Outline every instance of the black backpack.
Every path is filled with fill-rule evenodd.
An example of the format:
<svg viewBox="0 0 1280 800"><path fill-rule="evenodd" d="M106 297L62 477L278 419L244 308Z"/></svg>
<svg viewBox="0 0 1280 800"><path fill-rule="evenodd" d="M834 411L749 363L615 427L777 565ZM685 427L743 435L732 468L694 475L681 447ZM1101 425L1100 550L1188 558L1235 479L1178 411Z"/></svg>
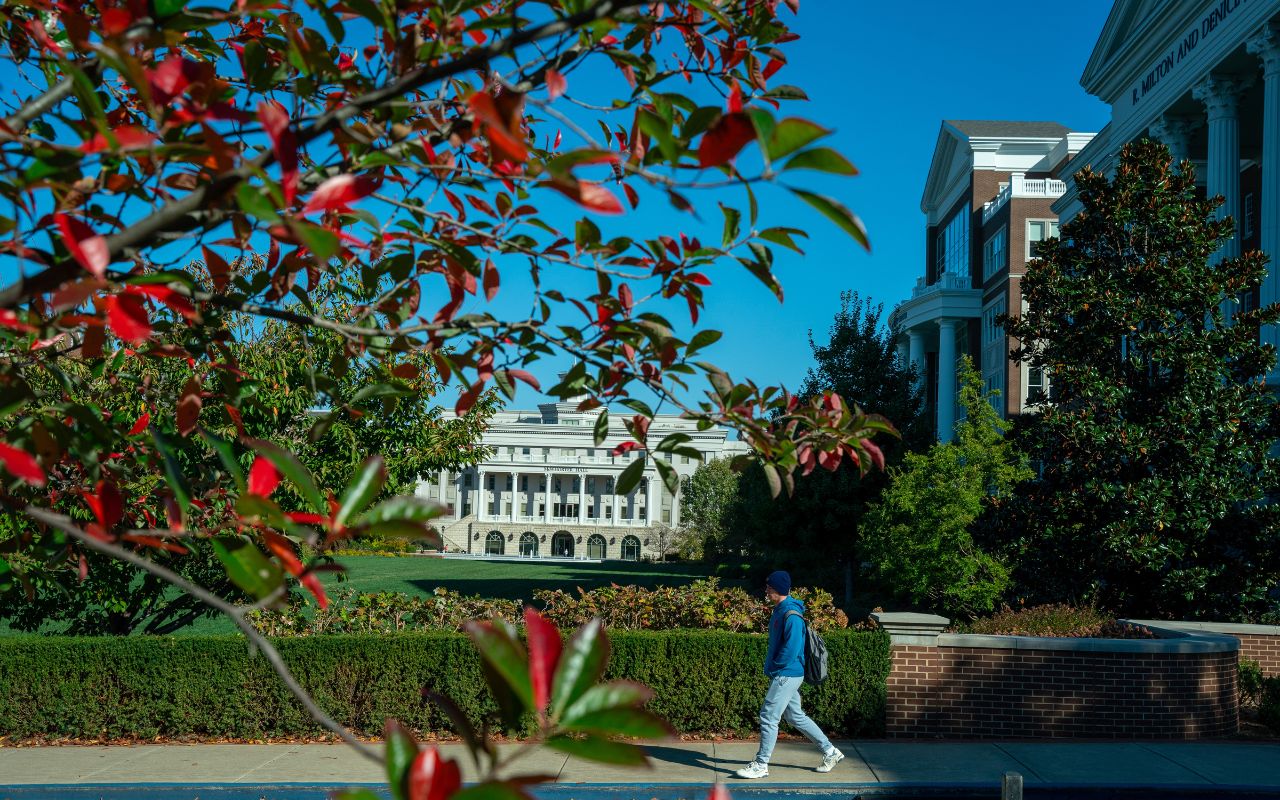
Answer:
<svg viewBox="0 0 1280 800"><path fill-rule="evenodd" d="M828 664L828 655L825 643L821 636L809 626L803 616L797 611L788 611L786 616L799 615L804 623L804 682L813 685L819 685L826 681L829 675Z"/></svg>

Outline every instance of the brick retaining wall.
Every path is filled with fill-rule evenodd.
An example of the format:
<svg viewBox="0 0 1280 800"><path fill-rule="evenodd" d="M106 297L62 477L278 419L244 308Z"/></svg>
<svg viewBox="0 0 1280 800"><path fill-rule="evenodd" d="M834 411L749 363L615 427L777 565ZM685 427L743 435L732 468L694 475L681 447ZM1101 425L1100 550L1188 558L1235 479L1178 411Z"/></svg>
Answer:
<svg viewBox="0 0 1280 800"><path fill-rule="evenodd" d="M880 623L893 637L892 663L886 694L886 735L890 738L1017 739L1140 739L1193 740L1235 734L1239 721L1237 686L1239 658L1255 652L1273 658L1280 636L1248 639L1255 631L1226 633L1193 625L1142 622L1162 638L1151 640L1078 639L942 634L946 618L912 614L875 614Z"/></svg>
<svg viewBox="0 0 1280 800"><path fill-rule="evenodd" d="M1239 657L1242 661L1247 660L1257 662L1266 676L1280 675L1280 626L1213 622L1165 621L1133 620L1139 624L1160 626L1178 631L1208 633L1233 637L1239 641Z"/></svg>
<svg viewBox="0 0 1280 800"><path fill-rule="evenodd" d="M1194 739L1229 735L1238 728L1236 652L1170 653L1093 652L975 647L931 647L895 646L887 690L886 733L889 738L1057 738Z"/></svg>

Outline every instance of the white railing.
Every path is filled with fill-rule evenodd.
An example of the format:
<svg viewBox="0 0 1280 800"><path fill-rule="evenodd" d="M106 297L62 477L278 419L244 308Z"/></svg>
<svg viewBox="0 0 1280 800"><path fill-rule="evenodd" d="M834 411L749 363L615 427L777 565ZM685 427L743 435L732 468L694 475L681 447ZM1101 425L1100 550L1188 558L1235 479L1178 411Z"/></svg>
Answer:
<svg viewBox="0 0 1280 800"><path fill-rule="evenodd" d="M1066 186L1064 181L1049 178L1035 179L1027 179L1024 173L1012 173L1008 184L1004 185L993 200L984 203L982 220L985 225L1011 198L1022 198L1055 199L1065 194Z"/></svg>
<svg viewBox="0 0 1280 800"><path fill-rule="evenodd" d="M972 282L969 276L957 273L943 272L933 284L926 284L923 277L917 279L916 285L913 291L913 298L929 295L942 290L972 290Z"/></svg>

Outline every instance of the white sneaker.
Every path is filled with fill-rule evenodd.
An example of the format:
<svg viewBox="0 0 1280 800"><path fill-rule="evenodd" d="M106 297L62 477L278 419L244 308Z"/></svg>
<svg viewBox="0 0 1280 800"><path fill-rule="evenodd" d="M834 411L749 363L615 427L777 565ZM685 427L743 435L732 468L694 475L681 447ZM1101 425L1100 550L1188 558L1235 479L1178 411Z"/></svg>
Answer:
<svg viewBox="0 0 1280 800"><path fill-rule="evenodd" d="M737 777L745 779L754 779L763 778L769 776L767 765L754 761L746 766L736 771Z"/></svg>
<svg viewBox="0 0 1280 800"><path fill-rule="evenodd" d="M824 756L822 762L815 770L820 773L827 773L831 771L837 763L844 758L844 754L839 750L833 747L832 751Z"/></svg>

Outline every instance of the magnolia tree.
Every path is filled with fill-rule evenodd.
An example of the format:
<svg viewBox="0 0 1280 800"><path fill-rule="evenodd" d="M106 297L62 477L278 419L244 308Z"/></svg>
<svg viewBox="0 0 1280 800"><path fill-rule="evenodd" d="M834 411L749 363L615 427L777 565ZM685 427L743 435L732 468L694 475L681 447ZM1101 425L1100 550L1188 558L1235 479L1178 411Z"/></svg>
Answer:
<svg viewBox="0 0 1280 800"><path fill-rule="evenodd" d="M312 331L342 338L327 362L306 359L291 373L313 400L315 435L364 412L363 402L415 392L423 379L457 387L456 411L465 413L493 388L511 398L520 382L541 390L529 367L541 358L567 355L576 363L548 393L600 411L595 441L603 442L612 410L631 436L614 453L641 452L616 483L629 493L650 461L673 490L677 476L657 452L695 455L685 434L649 437L654 397L705 427L729 425L751 444L775 492L790 486L792 473L854 461L864 470L883 460L871 437L891 427L827 392L802 403L783 389L736 380L698 355L720 335L697 325L724 269L746 269L781 299L772 264L777 247L798 250L804 231L763 223L754 187L772 181L866 246L862 223L836 200L803 187L812 172L851 176L855 167L821 141L830 131L781 109L805 93L783 82L794 0L569 0L266 2L189 6L178 0L34 1L0 9L13 98L0 126L0 280L0 462L0 504L33 520L7 535L3 549L62 563L84 577L86 550L96 550L165 578L232 615L248 636L247 609L280 601L293 578L326 602L311 554L361 532L425 533L439 508L386 490L384 463L375 452L341 485L324 485L287 443L251 435L240 411L254 394L236 344L273 323L294 326L301 349ZM181 553L196 537L207 542L248 604L230 605L148 558L158 550ZM513 667L518 641L499 625L479 638L523 708L545 715L547 658L531 660L532 677ZM456 773L403 743L387 750L395 789L414 797L445 796L456 787ZM644 230L645 205L696 218L711 191L724 217L714 242L674 230ZM639 693L600 694L601 731L633 718ZM181 386L149 382L138 365L160 358L186 366ZM100 403L86 388L104 383L132 394L135 404ZM375 376L354 398L334 389L353 368ZM22 592L22 576L0 560L0 591ZM569 705L592 671L578 671L559 690ZM520 283L532 294L506 304L502 288ZM403 789L418 779L450 791ZM609 215L632 215L611 232ZM551 712L543 732L565 721Z"/></svg>

